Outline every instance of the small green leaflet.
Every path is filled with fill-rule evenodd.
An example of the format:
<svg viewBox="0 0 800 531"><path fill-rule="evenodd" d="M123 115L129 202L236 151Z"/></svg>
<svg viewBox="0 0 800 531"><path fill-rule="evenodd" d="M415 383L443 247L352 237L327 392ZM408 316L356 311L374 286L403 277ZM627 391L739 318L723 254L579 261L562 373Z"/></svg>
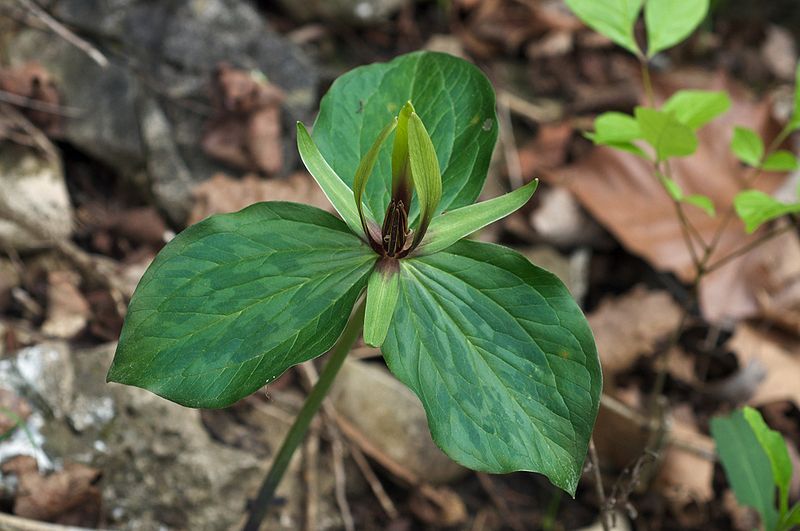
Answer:
<svg viewBox="0 0 800 531"><path fill-rule="evenodd" d="M795 171L798 167L798 160L794 154L785 150L779 150L770 154L765 160L762 166L763 170L780 172L787 171Z"/></svg>
<svg viewBox="0 0 800 531"><path fill-rule="evenodd" d="M687 196L684 194L680 186L674 180L661 175L660 178L670 196L677 201L693 205L705 211L709 216L714 217L716 212L713 202L709 197L699 194L694 194Z"/></svg>
<svg viewBox="0 0 800 531"><path fill-rule="evenodd" d="M731 145L731 149L738 159L748 165L754 167L758 167L761 163L764 153L765 148L762 139L753 130L743 127L735 127Z"/></svg>
<svg viewBox="0 0 800 531"><path fill-rule="evenodd" d="M737 213L740 218L745 224L747 232L751 233L764 223L778 218L787 214L800 212L800 203L788 204L784 204L765 193L757 190L747 190L737 194L734 200L734 206Z"/></svg>
<svg viewBox="0 0 800 531"><path fill-rule="evenodd" d="M729 482L739 503L753 508L760 514L763 526L768 530L774 529L778 518L775 500L775 491L770 462L742 412L737 410L727 417L716 417L711 420L711 432L716 444L718 453Z"/></svg>
<svg viewBox="0 0 800 531"><path fill-rule="evenodd" d="M594 132L589 132L584 135L591 140L597 145L607 145L619 149L631 152L640 156L644 156L644 153L633 142L642 138L642 134L639 124L634 117L620 112L607 112L600 115L595 119L594 126Z"/></svg>
<svg viewBox="0 0 800 531"><path fill-rule="evenodd" d="M729 110L731 106L731 99L725 91L680 90L671 96L664 105L662 110L673 115L678 121L696 130Z"/></svg>
<svg viewBox="0 0 800 531"><path fill-rule="evenodd" d="M640 14L643 0L566 0L568 7L588 26L609 38L614 42L636 55L641 55L633 31L634 25Z"/></svg>
<svg viewBox="0 0 800 531"><path fill-rule="evenodd" d="M399 293L399 262L394 259L387 258L378 261L368 281L366 308L364 328L364 341L371 346L380 347L386 336L394 311Z"/></svg>
<svg viewBox="0 0 800 531"><path fill-rule="evenodd" d="M697 150L698 142L696 134L690 127L677 120L672 114L644 107L636 107L635 112L635 117L640 126L643 138L651 145L655 152L658 161L662 161L672 157L681 157L693 154Z"/></svg>
<svg viewBox="0 0 800 531"><path fill-rule="evenodd" d="M652 57L658 53L679 43L689 36L694 31L707 15L709 7L709 0L647 0L644 11L648 40L648 57Z"/></svg>
<svg viewBox="0 0 800 531"><path fill-rule="evenodd" d="M553 484L574 495L579 479L598 407L601 388L601 373L593 338L584 316L561 281L512 250L490 244L464 240L436 254L400 260L400 293L391 326L382 349L390 370L416 393L426 410L433 439L452 459L475 470L497 473L525 470L544 473Z"/></svg>
<svg viewBox="0 0 800 531"><path fill-rule="evenodd" d="M792 463L784 440L780 433L769 428L758 411L746 406L743 410L743 414L770 462L774 482L779 491L779 499L780 513L785 514L788 510L789 489L792 475Z"/></svg>

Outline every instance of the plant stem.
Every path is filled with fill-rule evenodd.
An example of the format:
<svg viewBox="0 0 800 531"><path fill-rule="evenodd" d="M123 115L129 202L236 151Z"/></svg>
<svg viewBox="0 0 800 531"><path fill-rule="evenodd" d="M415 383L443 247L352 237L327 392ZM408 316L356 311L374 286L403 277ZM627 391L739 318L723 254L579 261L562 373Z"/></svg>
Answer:
<svg viewBox="0 0 800 531"><path fill-rule="evenodd" d="M258 531L265 516L279 484L287 468L296 449L302 441L313 418L319 409L333 381L351 348L360 335L363 327L365 305L362 300L357 306L341 335L331 350L329 359L322 372L317 383L311 391L306 400L294 423L287 434L260 488L256 499L253 504L252 511L242 531Z"/></svg>
<svg viewBox="0 0 800 531"><path fill-rule="evenodd" d="M649 66L646 58L640 58L642 78L645 93L647 101L647 104L651 107L655 107L655 97L651 77Z"/></svg>

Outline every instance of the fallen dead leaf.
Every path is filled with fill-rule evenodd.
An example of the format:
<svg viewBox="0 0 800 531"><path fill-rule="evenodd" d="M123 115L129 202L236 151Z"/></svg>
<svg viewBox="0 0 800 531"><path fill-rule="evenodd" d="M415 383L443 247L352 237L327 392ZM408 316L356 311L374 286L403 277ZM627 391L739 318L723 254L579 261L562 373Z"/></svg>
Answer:
<svg viewBox="0 0 800 531"><path fill-rule="evenodd" d="M737 354L740 368L752 363L756 363L763 367L765 376L748 403L754 406L759 406L778 401L787 400L793 402L796 407L800 407L800 341L760 331L748 324L739 324L733 337L729 340L727 347Z"/></svg>
<svg viewBox="0 0 800 531"><path fill-rule="evenodd" d="M67 463L63 470L47 475L40 474L35 459L29 456L18 456L3 464L2 471L6 474L14 474L17 478L18 484L13 511L16 515L32 519L71 525L97 526L100 515L101 496L99 488L95 485L101 474L99 470L77 463Z"/></svg>
<svg viewBox="0 0 800 531"><path fill-rule="evenodd" d="M268 174L278 173L283 167L281 107L284 97L282 90L251 71L236 69L224 63L218 67L213 86L213 99L216 115L209 124L201 144L207 154L231 165L250 171L262 171Z"/></svg>
<svg viewBox="0 0 800 531"><path fill-rule="evenodd" d="M543 174L551 183L563 185L573 192L587 210L610 231L632 252L643 257L657 268L674 272L684 281L691 282L694 272L692 263L673 204L654 176L650 163L630 154L599 146L575 165ZM770 139L775 133L776 126L770 119L770 102L753 103L743 89L720 74L712 77L679 72L673 76L662 78L660 86L664 94L673 92L677 85L688 88L724 89L733 95L733 107L727 114L700 130L701 146L693 156L675 160L672 168L675 179L687 193L701 193L711 198L720 213L727 210L745 177L745 171L730 153L729 147L733 125L749 125ZM762 247L708 275L703 282L700 293L701 307L705 316L712 321L744 318L758 313L756 295L762 288L748 282L747 273L757 267ZM724 231L711 263L758 236L746 236L741 222L735 220ZM706 241L710 241L724 216L720 215L713 218L696 208L687 205L686 215ZM759 179L756 187L772 193L786 177L776 174L764 174ZM777 247L791 245L795 235L787 234L774 240ZM800 270L800 262L794 262L794 271Z"/></svg>
<svg viewBox="0 0 800 531"><path fill-rule="evenodd" d="M60 128L61 118L58 113L33 108L38 103L54 108L58 107L60 100L59 95L52 78L45 68L38 63L30 62L14 68L0 69L0 90L21 97L24 103L19 106L20 111L47 134L57 134Z"/></svg>
<svg viewBox="0 0 800 531"><path fill-rule="evenodd" d="M79 275L72 271L48 271L47 306L46 319L42 326L42 332L46 335L53 337L67 339L72 338L85 328L91 314L91 308L79 289L81 279Z"/></svg>
<svg viewBox="0 0 800 531"><path fill-rule="evenodd" d="M642 356L651 355L656 349L657 343L665 338L676 329L680 321L681 310L668 293L661 291L650 291L642 286L637 286L628 293L619 297L607 298L587 317L594 334L603 370L605 384L613 386L614 375L629 369Z"/></svg>
<svg viewBox="0 0 800 531"><path fill-rule="evenodd" d="M332 207L324 194L309 175L302 172L298 172L285 179L261 179L254 175L247 175L241 179L235 179L224 174L218 174L194 188L195 203L189 217L189 224L195 223L213 214L234 212L260 201L291 201L309 204L330 211Z"/></svg>

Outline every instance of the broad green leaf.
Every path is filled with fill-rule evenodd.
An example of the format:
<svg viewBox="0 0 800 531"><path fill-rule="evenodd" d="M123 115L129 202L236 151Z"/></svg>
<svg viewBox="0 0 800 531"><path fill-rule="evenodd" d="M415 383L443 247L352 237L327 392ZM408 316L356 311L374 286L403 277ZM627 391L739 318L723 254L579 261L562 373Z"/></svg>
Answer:
<svg viewBox="0 0 800 531"><path fill-rule="evenodd" d="M180 233L160 252L143 277L132 297L108 380L145 388L167 399L191 407L224 407L257 390L292 366L317 357L329 349L343 329L357 297L363 289L377 256L336 217L313 207L293 203L269 202L256 204L236 213L212 216Z"/></svg>
<svg viewBox="0 0 800 531"><path fill-rule="evenodd" d="M778 516L775 505L775 491L770 462L742 412L737 410L728 417L716 417L711 420L711 432L716 444L718 453L728 480L739 503L755 509L760 515L765 529L774 529Z"/></svg>
<svg viewBox="0 0 800 531"><path fill-rule="evenodd" d="M648 41L648 56L651 57L658 53L679 43L689 36L705 18L708 12L709 0L647 0L644 10Z"/></svg>
<svg viewBox="0 0 800 531"><path fill-rule="evenodd" d="M727 93L723 91L681 90L672 95L664 105L662 110L671 114L680 122L695 130L703 126L729 110L731 106L731 100Z"/></svg>
<svg viewBox="0 0 800 531"><path fill-rule="evenodd" d="M601 374L595 344L585 317L558 277L533 265L517 252L495 245L464 240L436 254L401 260L400 294L391 325L382 349L390 370L416 393L426 410L433 439L453 460L475 470L498 473L522 470L544 473L553 484L575 495L599 405Z"/></svg>
<svg viewBox="0 0 800 531"><path fill-rule="evenodd" d="M738 194L734 199L734 206L738 215L744 222L748 233L752 233L762 224L790 213L796 213L800 212L800 203L790 204L784 204L765 193L757 190L746 190Z"/></svg>
<svg viewBox="0 0 800 531"><path fill-rule="evenodd" d="M415 233L414 244L418 243L427 230L442 197L442 180L439 165L434 146L424 125L416 113L411 113L408 122L408 139L409 161L414 188L419 201L420 209L420 223Z"/></svg>
<svg viewBox="0 0 800 531"><path fill-rule="evenodd" d="M796 503L787 514L784 520L785 529L794 529L793 525L794 526L800 526L800 503Z"/></svg>
<svg viewBox="0 0 800 531"><path fill-rule="evenodd" d="M364 341L371 346L380 347L385 338L393 316L399 293L399 262L395 259L387 258L377 262L374 269L369 278L368 282L366 308L364 328Z"/></svg>
<svg viewBox="0 0 800 531"><path fill-rule="evenodd" d="M680 122L669 113L643 107L636 107L635 115L641 129L643 137L653 148L659 161L672 157L681 157L693 154L697 150L698 142L696 134L690 127Z"/></svg>
<svg viewBox="0 0 800 531"><path fill-rule="evenodd" d="M795 171L798 167L798 161L794 154L785 150L779 150L770 154L765 160L762 166L763 169L767 171Z"/></svg>
<svg viewBox="0 0 800 531"><path fill-rule="evenodd" d="M346 183L351 184L359 161L384 125L397 115L408 101L412 101L417 113L428 128L438 159L442 175L443 193L439 211L465 206L474 202L482 189L497 136L497 125L494 91L483 73L470 63L446 54L431 52L417 52L401 56L387 63L378 63L357 68L337 79L321 102L320 111L314 126L313 136L322 154L336 172ZM365 204L378 216L376 220L381 226L391 193L391 149L386 148L380 154L375 169L376 178L370 179L365 194ZM414 200L409 223L413 223L419 210Z"/></svg>
<svg viewBox="0 0 800 531"><path fill-rule="evenodd" d="M635 55L641 54L634 35L634 25L639 16L641 9L644 0L566 0L568 7L587 25L629 51Z"/></svg>
<svg viewBox="0 0 800 531"><path fill-rule="evenodd" d="M749 128L741 127L735 127L731 145L731 149L738 159L748 165L755 167L759 166L764 155L764 145L762 140L759 135Z"/></svg>
<svg viewBox="0 0 800 531"><path fill-rule="evenodd" d="M709 216L714 217L716 212L714 204L712 200L708 197L704 195L698 194L694 194L683 197L682 201L686 203L697 207L701 209L706 212Z"/></svg>
<svg viewBox="0 0 800 531"><path fill-rule="evenodd" d="M594 131L585 135L597 145L616 145L622 143L629 143L642 137L641 131L638 123L634 117L620 112L607 112L598 116L594 122Z"/></svg>
<svg viewBox="0 0 800 531"><path fill-rule="evenodd" d="M305 127L301 122L297 122L297 139L298 149L305 166L323 191L328 199L354 234L361 234L363 230L358 211L353 200L353 191L342 180L323 158ZM375 219L370 210L367 206L366 213L368 218Z"/></svg>
<svg viewBox="0 0 800 531"><path fill-rule="evenodd" d="M407 130L409 116L415 111L412 102L407 102L401 110L398 116L398 123L393 145L391 164L392 174L392 196L397 198L399 189L403 186L408 186L408 182L410 178L408 163L408 139ZM408 192L410 195L410 187Z"/></svg>
<svg viewBox="0 0 800 531"><path fill-rule="evenodd" d="M464 207L442 214L434 219L420 244L413 252L414 257L434 253L447 248L463 238L500 219L505 217L518 209L528 202L538 186L538 178L514 191L496 198Z"/></svg>
<svg viewBox="0 0 800 531"><path fill-rule="evenodd" d="M380 132L370 149L360 162L354 177L354 186L353 190L355 203L366 238L370 238L369 229L364 215L363 208L362 197L365 187L372 172L380 150L384 142L397 126L398 120L395 118Z"/></svg>
<svg viewBox="0 0 800 531"><path fill-rule="evenodd" d="M784 440L780 433L769 428L758 411L746 406L743 410L744 417L750 426L758 441L768 458L771 466L773 479L779 491L779 503L782 513L786 513L788 509L788 499L792 473L792 463Z"/></svg>

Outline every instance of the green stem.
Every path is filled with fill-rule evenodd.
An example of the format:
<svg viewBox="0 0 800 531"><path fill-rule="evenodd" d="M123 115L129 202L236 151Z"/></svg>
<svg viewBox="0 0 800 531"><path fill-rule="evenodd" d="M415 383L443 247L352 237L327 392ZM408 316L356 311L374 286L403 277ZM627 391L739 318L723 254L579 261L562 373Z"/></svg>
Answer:
<svg viewBox="0 0 800 531"><path fill-rule="evenodd" d="M358 305L347 324L343 332L330 352L330 357L321 374L317 383L311 391L283 442L274 460L270 469L261 486L249 517L242 531L258 531L265 516L279 484L287 468L296 449L302 441L313 418L319 409L333 381L351 348L360 335L363 327L365 305L362 300Z"/></svg>

